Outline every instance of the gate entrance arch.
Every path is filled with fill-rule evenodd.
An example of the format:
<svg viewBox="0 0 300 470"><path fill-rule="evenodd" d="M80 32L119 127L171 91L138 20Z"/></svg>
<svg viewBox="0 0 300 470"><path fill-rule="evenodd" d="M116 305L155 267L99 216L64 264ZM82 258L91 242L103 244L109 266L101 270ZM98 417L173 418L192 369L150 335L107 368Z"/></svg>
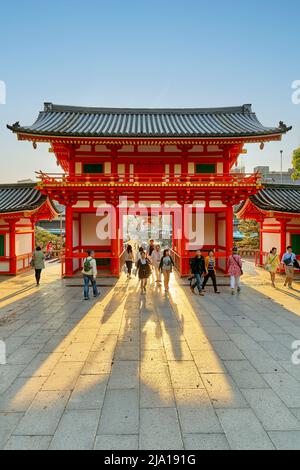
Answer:
<svg viewBox="0 0 300 470"><path fill-rule="evenodd" d="M234 172L233 168L240 154L245 153L245 144L258 143L262 149L266 142L280 140L289 129L282 123L277 127L265 127L259 122L250 105L226 108L158 109L89 108L62 106L47 103L34 124L27 127L17 123L8 127L22 140L32 141L35 148L40 142L47 142L63 172L59 174L38 173L38 188L42 193L66 206L66 275L71 276L80 269L81 260L85 255L86 248L94 248L100 268L112 275L119 275L123 249L122 226L123 203L126 198L128 208L151 211L152 207L158 206L162 212L171 207L173 216L172 248L179 274L186 275L189 271L189 260L196 248L215 249L220 269L226 271L226 259L233 246L233 206L257 192L262 186L259 175ZM110 225L108 237L101 239L98 235L99 223ZM198 217L202 220L199 226Z"/></svg>

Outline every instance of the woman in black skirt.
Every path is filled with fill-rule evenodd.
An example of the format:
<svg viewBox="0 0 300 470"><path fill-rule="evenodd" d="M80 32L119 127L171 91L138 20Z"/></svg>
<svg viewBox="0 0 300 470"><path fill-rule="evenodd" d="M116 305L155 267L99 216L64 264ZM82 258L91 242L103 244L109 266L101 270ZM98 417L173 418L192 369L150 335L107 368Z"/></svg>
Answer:
<svg viewBox="0 0 300 470"><path fill-rule="evenodd" d="M145 252L143 252L145 251L141 252L141 257L137 262L137 269L139 278L141 282L141 291L142 293L146 292L147 281L148 279L151 275L151 266L150 268L151 263Z"/></svg>

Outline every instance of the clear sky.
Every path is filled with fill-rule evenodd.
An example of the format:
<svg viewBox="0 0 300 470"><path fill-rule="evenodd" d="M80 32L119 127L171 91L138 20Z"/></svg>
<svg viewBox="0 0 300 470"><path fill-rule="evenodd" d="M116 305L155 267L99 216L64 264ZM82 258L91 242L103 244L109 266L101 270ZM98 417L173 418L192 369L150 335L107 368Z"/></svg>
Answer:
<svg viewBox="0 0 300 470"><path fill-rule="evenodd" d="M292 104L292 82L300 79L300 43L299 36L300 0L180 0L49 0L42 2L35 0L16 0L12 2L0 2L0 79L6 83L7 90L6 105L0 105L0 134L1 182L12 182L18 179L34 177L34 170L59 171L46 145L41 145L34 151L30 143L17 142L16 137L6 129L6 124L18 121L23 125L31 125L46 100L59 104L119 107L196 107L227 106L251 103L259 118L265 125L274 126L281 120L295 127L280 143L267 144L264 151L260 151L257 144L251 145L243 159L249 172L258 164L269 165L277 171L280 167L280 150L284 149L284 168L290 167L292 150L300 144L300 105Z"/></svg>

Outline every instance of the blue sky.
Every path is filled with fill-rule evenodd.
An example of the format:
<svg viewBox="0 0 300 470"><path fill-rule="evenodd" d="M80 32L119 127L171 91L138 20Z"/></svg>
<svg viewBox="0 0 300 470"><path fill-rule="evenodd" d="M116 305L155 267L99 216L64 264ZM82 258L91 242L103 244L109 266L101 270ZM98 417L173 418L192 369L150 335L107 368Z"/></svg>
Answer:
<svg viewBox="0 0 300 470"><path fill-rule="evenodd" d="M274 170L280 167L280 150L284 149L284 168L290 167L292 150L300 144L300 105L292 104L292 82L300 79L300 51L299 30L300 0L214 0L208 1L146 0L84 0L48 0L43 3L36 0L0 2L0 80L5 81L7 88L6 105L0 105L0 155L2 163L1 182L11 182L17 179L34 177L34 170L59 171L46 145L40 145L35 152L30 144L19 142L6 128L6 124L18 121L25 125L32 123L45 101L70 105L145 107L202 107L239 105L250 102L263 124L273 126L281 120L295 127L281 142L268 144L262 153L256 145L251 145L243 159L249 172L257 164L269 164Z"/></svg>

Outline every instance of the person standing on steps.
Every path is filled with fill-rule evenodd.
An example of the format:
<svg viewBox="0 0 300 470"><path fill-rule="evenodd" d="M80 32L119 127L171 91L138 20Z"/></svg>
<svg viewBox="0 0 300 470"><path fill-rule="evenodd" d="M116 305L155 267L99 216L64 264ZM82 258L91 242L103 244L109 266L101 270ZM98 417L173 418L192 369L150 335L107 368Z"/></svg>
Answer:
<svg viewBox="0 0 300 470"><path fill-rule="evenodd" d="M163 255L160 262L159 268L162 273L164 277L164 282L165 292L169 292L169 288L170 276L173 269L174 263L174 262L170 254L170 253L169 249L165 249L163 253Z"/></svg>
<svg viewBox="0 0 300 470"><path fill-rule="evenodd" d="M220 295L220 293L217 286L216 274L216 270L215 268L216 264L216 260L214 254L214 250L210 250L207 257L205 259L205 267L206 273L202 287L203 291L204 290L208 280L211 278L213 283L215 293Z"/></svg>
<svg viewBox="0 0 300 470"><path fill-rule="evenodd" d="M132 267L134 261L134 257L133 250L131 245L127 245L127 247L125 251L124 258L127 270L127 279L131 279Z"/></svg>
<svg viewBox="0 0 300 470"><path fill-rule="evenodd" d="M199 295L204 296L202 289L203 277L204 277L206 273L205 264L205 260L203 256L202 255L201 250L197 250L196 255L192 260L191 265L191 271L194 277L194 282L191 282L191 283L190 287L192 292L195 293L195 288L197 287Z"/></svg>
<svg viewBox="0 0 300 470"><path fill-rule="evenodd" d="M241 291L241 287L240 278L242 274L243 276L242 261L241 257L238 253L238 248L234 247L232 251L232 255L229 257L228 262L228 272L230 276L230 281L231 291L232 295L235 295L235 289L239 294Z"/></svg>
<svg viewBox="0 0 300 470"><path fill-rule="evenodd" d="M45 270L45 256L40 246L37 246L34 252L33 252L31 264L35 271L36 286L38 287L40 284L41 273L44 268Z"/></svg>
<svg viewBox="0 0 300 470"><path fill-rule="evenodd" d="M141 285L141 291L142 293L146 293L147 281L148 279L151 275L151 263L145 251L141 251L141 256L139 260L137 262L137 271Z"/></svg>
<svg viewBox="0 0 300 470"><path fill-rule="evenodd" d="M273 287L276 288L275 281L276 277L276 273L280 264L280 260L279 256L277 252L277 248L273 247L268 256L265 268L269 273L270 274L271 282Z"/></svg>
<svg viewBox="0 0 300 470"><path fill-rule="evenodd" d="M93 290L93 296L97 298L100 294L97 288L97 282L96 284L97 274L97 266L96 261L94 257L94 251L92 250L88 250L87 253L88 256L84 259L82 272L84 280L84 300L89 300L89 286L90 282L91 282Z"/></svg>
<svg viewBox="0 0 300 470"><path fill-rule="evenodd" d="M159 268L161 259L161 251L160 246L161 245L157 244L152 252L151 257L151 261L154 269L155 275L155 282L161 284L161 272Z"/></svg>

